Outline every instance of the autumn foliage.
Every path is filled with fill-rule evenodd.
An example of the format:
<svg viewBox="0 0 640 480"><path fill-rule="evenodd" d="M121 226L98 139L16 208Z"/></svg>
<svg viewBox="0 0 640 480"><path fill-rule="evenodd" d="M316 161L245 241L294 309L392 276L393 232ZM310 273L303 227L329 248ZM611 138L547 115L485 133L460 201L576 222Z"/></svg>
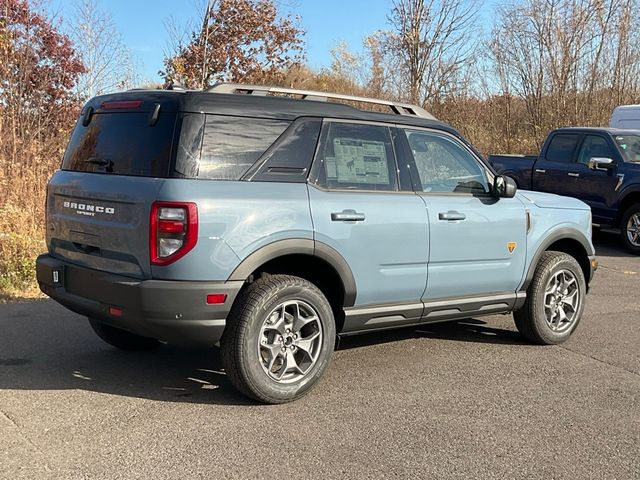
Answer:
<svg viewBox="0 0 640 480"><path fill-rule="evenodd" d="M535 153L550 129L568 125L605 126L614 106L640 102L640 0L520 0L498 2L487 16L487 3L476 0L391 0L386 29L368 34L357 51L340 42L331 53L331 65L316 71L305 65L304 36L298 18L278 10L287 3L274 0L202 0L206 7L194 13L195 23L168 31L168 46L161 75L165 87L177 83L191 89L205 89L220 81L269 84L374 97L417 103L462 132L483 153ZM45 249L43 213L45 185L53 170L59 165L70 131L86 96L131 84L137 76L113 23L97 0L81 0L80 21L75 27L54 22L44 11L49 0L0 0L0 291L32 285L34 257ZM76 45L65 33L70 31Z"/></svg>
<svg viewBox="0 0 640 480"><path fill-rule="evenodd" d="M166 59L164 75L167 84L175 81L187 87L205 89L220 80L249 83L282 78L284 73L302 61L302 32L296 25L295 19L289 17L279 18L277 8L271 0L219 0L209 4L205 10L200 29L191 33L189 42L184 46L179 41L175 55Z"/></svg>
<svg viewBox="0 0 640 480"><path fill-rule="evenodd" d="M34 255L43 250L43 210L46 181L59 162L68 133L79 110L79 106L72 92L79 75L85 70L75 54L69 38L61 33L45 16L34 11L26 0L0 0L0 263L0 289L3 285L22 286L32 278Z"/></svg>

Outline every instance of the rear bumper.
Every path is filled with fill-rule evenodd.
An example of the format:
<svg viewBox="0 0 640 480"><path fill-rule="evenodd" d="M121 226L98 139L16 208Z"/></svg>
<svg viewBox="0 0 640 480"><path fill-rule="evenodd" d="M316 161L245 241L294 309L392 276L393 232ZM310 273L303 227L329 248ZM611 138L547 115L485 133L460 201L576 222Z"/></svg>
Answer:
<svg viewBox="0 0 640 480"><path fill-rule="evenodd" d="M190 282L159 280L141 280L80 267L45 254L38 257L36 264L37 278L40 288L45 294L76 313L97 319L111 325L141 335L155 338L172 343L213 345L220 339L226 324L226 318L243 282ZM227 294L224 304L208 305L206 299L208 294Z"/></svg>

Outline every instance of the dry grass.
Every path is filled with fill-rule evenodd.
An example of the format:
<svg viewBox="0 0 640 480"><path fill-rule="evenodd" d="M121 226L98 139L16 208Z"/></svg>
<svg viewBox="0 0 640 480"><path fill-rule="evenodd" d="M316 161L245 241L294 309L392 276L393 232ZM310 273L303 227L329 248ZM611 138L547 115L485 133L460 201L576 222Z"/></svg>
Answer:
<svg viewBox="0 0 640 480"><path fill-rule="evenodd" d="M8 168L9 164L5 163L0 171L0 254L0 302L5 302L10 299L33 298L40 296L35 277L35 258L46 250L44 235L44 206L47 181L58 162L55 160L43 161L47 156L50 160L59 150L49 145L46 151L33 149L28 157L31 168Z"/></svg>

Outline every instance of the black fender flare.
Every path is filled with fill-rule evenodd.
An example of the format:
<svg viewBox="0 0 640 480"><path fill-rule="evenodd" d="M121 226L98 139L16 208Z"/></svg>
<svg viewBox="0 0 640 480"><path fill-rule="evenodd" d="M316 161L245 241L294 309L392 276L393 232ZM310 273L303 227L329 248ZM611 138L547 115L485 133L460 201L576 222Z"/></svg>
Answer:
<svg viewBox="0 0 640 480"><path fill-rule="evenodd" d="M344 292L344 307L354 306L357 292L355 278L347 262L340 253L325 243L303 238L294 238L275 241L259 248L246 257L234 270L227 281L244 281L257 269L269 261L287 255L305 255L317 257L331 266L337 273L342 281Z"/></svg>
<svg viewBox="0 0 640 480"><path fill-rule="evenodd" d="M617 214L615 219L614 226L620 223L625 212L621 207L623 206L630 195L640 195L640 184L631 184L626 187L620 192L616 207L617 207Z"/></svg>
<svg viewBox="0 0 640 480"><path fill-rule="evenodd" d="M568 239L577 241L583 248L588 258L589 257L593 257L595 252L591 244L585 235L581 232L579 230L568 227L564 227L555 231L545 239L536 251L528 268L525 279L519 291L526 291L533 278L536 268L541 257L546 250L554 243L560 240ZM586 277L587 285L590 279Z"/></svg>

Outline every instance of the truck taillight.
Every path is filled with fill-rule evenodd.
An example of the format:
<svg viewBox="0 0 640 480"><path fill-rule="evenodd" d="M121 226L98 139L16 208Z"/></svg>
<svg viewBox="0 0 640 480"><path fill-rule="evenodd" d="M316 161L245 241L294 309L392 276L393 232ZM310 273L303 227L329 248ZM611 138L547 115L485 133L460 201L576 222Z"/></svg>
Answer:
<svg viewBox="0 0 640 480"><path fill-rule="evenodd" d="M180 259L194 247L197 241L198 227L198 216L196 203L187 202L154 202L151 209L150 226L150 260L153 265L167 265Z"/></svg>

